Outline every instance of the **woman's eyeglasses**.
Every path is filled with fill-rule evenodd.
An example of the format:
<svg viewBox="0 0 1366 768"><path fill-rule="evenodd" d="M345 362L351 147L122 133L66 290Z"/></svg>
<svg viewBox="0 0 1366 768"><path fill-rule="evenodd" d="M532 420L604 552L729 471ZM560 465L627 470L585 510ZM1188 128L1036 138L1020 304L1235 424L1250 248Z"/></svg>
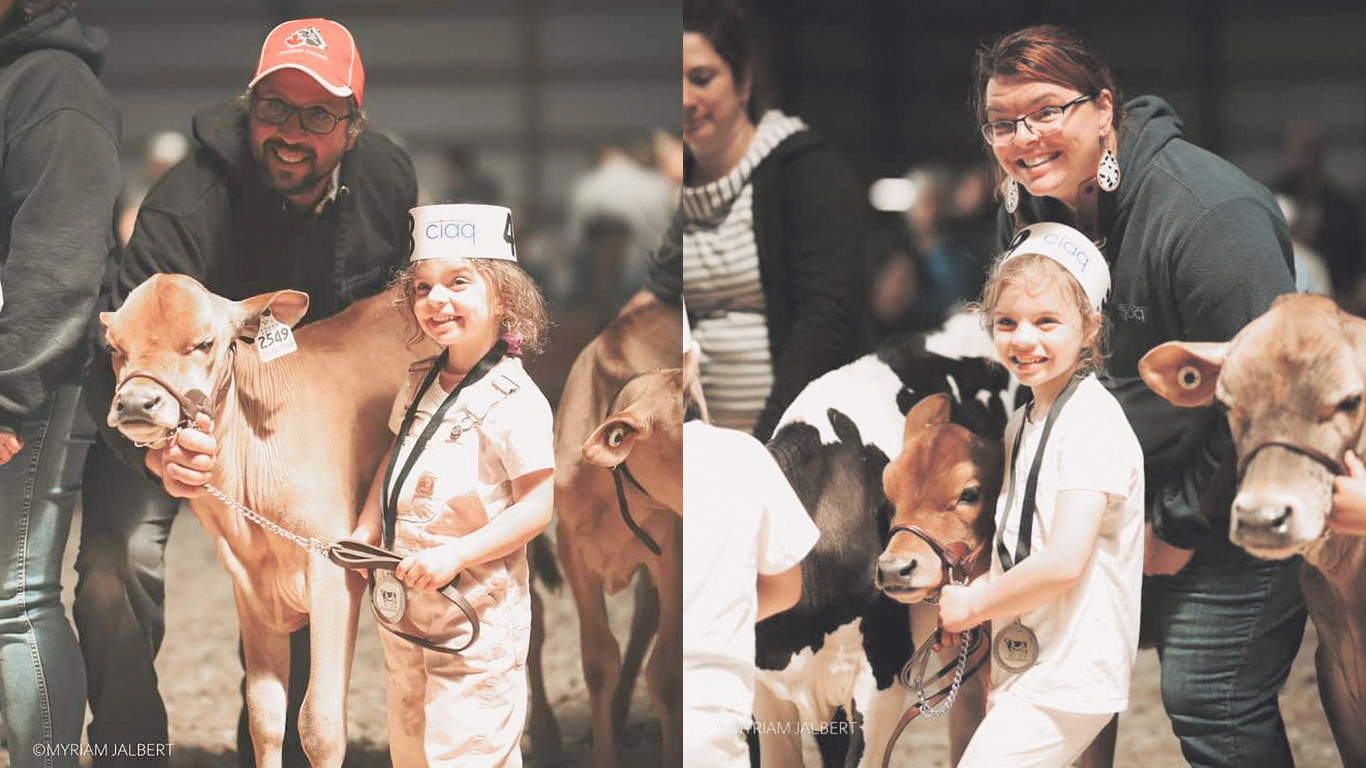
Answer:
<svg viewBox="0 0 1366 768"><path fill-rule="evenodd" d="M1021 122L1037 137L1054 132L1058 129L1067 110L1072 107L1094 99L1094 93L1079 97L1063 105L1047 106L1020 118L995 120L981 125L981 131L987 143L994 145L1010 141L1014 136Z"/></svg>

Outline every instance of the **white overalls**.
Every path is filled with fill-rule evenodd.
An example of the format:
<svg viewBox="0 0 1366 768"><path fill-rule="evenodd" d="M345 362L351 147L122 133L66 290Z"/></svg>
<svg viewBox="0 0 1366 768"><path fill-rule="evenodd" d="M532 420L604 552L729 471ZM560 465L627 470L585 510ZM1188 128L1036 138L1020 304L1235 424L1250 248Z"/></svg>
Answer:
<svg viewBox="0 0 1366 768"><path fill-rule="evenodd" d="M422 648L388 632L381 633L386 658L390 747L394 768L514 768L523 764L519 745L527 708L526 660L531 621L526 549L466 569L457 586L480 618L481 637L462 654L444 654ZM480 528L512 504L511 479L554 466L551 408L516 358L505 358L463 391L406 476L398 502L393 550L402 555L445 543ZM468 639L469 623L455 605L437 593L408 590L407 614L393 628L456 648ZM435 382L425 394L398 457L399 467L447 393ZM391 413L390 429L398 432L409 403L436 359L415 363Z"/></svg>

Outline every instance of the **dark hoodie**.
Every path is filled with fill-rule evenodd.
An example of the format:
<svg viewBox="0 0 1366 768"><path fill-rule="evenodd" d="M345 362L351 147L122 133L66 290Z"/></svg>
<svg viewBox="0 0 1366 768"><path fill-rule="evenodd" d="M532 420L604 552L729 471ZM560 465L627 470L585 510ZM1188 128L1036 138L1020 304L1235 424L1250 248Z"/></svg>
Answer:
<svg viewBox="0 0 1366 768"><path fill-rule="evenodd" d="M351 303L381 290L409 257L408 210L416 204L416 179L410 159L391 140L366 130L341 160L338 194L320 213L289 206L283 197L266 186L250 150L246 112L236 98L195 115L193 125L195 142L192 154L165 173L149 191L140 208L134 232L123 254L110 305L116 310L135 287L158 271L192 276L220 295L236 301L264 292L288 288L306 291L311 299L305 322L333 315ZM115 386L107 352L101 349L90 366L87 401L96 423L104 425ZM142 453L111 429L104 431L105 439L132 467L142 469Z"/></svg>
<svg viewBox="0 0 1366 768"><path fill-rule="evenodd" d="M1220 464L1234 455L1226 419L1213 408L1184 409L1173 406L1148 389L1138 374L1138 362L1149 350L1166 341L1220 342L1228 340L1250 321L1266 311L1276 296L1294 290L1291 242L1286 223L1271 193L1227 161L1182 139L1181 122L1168 102L1147 95L1125 104L1128 114L1120 136L1121 187L1113 194L1101 194L1098 237L1111 266L1113 287L1106 308L1110 345L1107 386L1120 402L1144 449L1146 500L1158 537L1186 549L1227 539L1227 506L1213 510L1215 517L1207 520L1200 513L1201 502ZM1021 192L1020 221L1071 221L1071 213L1053 198L1033 198ZM1003 246L1009 239L1009 222L1002 210L999 232Z"/></svg>
<svg viewBox="0 0 1366 768"><path fill-rule="evenodd" d="M87 349L86 330L97 300L106 262L115 246L112 223L120 183L119 142L122 120L113 99L97 79L107 39L101 30L80 25L70 7L59 7L20 26L0 29L0 143L4 144L0 164L0 286L5 301L0 316L0 429L16 431L22 421L36 415L57 385L78 380Z"/></svg>

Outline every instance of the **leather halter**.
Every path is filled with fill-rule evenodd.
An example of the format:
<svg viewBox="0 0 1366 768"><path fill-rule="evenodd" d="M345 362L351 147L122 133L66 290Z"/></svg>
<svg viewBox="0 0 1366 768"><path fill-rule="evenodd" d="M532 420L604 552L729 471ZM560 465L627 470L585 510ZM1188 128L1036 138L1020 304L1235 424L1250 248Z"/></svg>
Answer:
<svg viewBox="0 0 1366 768"><path fill-rule="evenodd" d="M623 476L637 489L648 498L654 499L650 494L630 472L624 459L611 469L621 517L628 528L644 545L653 555L662 556L662 549L643 528L638 525L631 514L624 490ZM606 415L611 416L618 397L628 384L648 372L638 372L629 377L613 396L608 405Z"/></svg>
<svg viewBox="0 0 1366 768"><path fill-rule="evenodd" d="M624 491L622 476L647 497L652 498L649 493L630 472L625 459L624 460L612 469L613 478L620 511L625 523L637 538L656 556L662 556L662 549L643 528L638 525L631 515Z"/></svg>
<svg viewBox="0 0 1366 768"><path fill-rule="evenodd" d="M1240 485L1250 462L1262 450L1269 447L1279 447L1304 456L1325 467L1331 474L1338 476L1347 474L1346 470L1340 459L1336 459L1319 450L1312 447L1288 441L1278 440L1268 440L1257 445L1244 456L1239 462L1237 476Z"/></svg>
<svg viewBox="0 0 1366 768"><path fill-rule="evenodd" d="M181 430L193 426L199 414L205 414L214 420L221 408L234 376L236 340L232 340L229 345L210 396L196 389L183 393L158 376L149 372L138 370L125 373L118 382L115 389L116 396L129 381L136 378L144 378L152 381L162 388L176 400L181 410L181 418L176 427L163 437L146 445L154 447L153 443L169 441Z"/></svg>
<svg viewBox="0 0 1366 768"><path fill-rule="evenodd" d="M947 546L923 529L913 524L892 526L888 540L900 533L910 533L922 539L935 553L941 561L944 582L956 585L966 583L971 572L975 569L978 559L986 549L987 543L990 539L979 544L976 548L961 555L956 552L967 550L967 544L958 540ZM938 589L934 594L926 598L927 603L936 604L938 600ZM960 574L962 578L954 578L955 570Z"/></svg>

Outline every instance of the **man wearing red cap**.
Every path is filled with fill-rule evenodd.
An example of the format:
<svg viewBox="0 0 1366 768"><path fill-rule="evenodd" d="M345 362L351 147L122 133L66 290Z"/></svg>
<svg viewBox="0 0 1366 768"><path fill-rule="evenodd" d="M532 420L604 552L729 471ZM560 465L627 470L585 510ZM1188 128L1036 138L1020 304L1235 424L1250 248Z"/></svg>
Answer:
<svg viewBox="0 0 1366 768"><path fill-rule="evenodd" d="M190 156L167 172L144 199L113 290L112 309L145 279L156 272L188 273L222 296L235 300L274 289L295 288L311 295L306 322L335 314L353 301L379 291L409 255L407 210L416 204L416 178L407 154L383 136L363 131L364 72L357 47L348 29L327 19L301 19L280 24L266 37L254 76L242 96L195 115L193 122L194 147ZM217 447L209 430L181 432L176 443L159 450L140 450L112 429L90 450L84 471L84 512L74 610L87 670L92 721L88 733L96 765L165 766L167 756L134 758L140 745L168 742L165 707L158 692L153 661L164 633L164 547L181 498L198 496L209 477ZM307 682L307 633L303 629L292 638L291 691L284 765L306 765L295 730L298 706ZM100 425L115 385L106 351L99 352L89 370L89 404ZM251 743L239 739L239 758L252 761Z"/></svg>

